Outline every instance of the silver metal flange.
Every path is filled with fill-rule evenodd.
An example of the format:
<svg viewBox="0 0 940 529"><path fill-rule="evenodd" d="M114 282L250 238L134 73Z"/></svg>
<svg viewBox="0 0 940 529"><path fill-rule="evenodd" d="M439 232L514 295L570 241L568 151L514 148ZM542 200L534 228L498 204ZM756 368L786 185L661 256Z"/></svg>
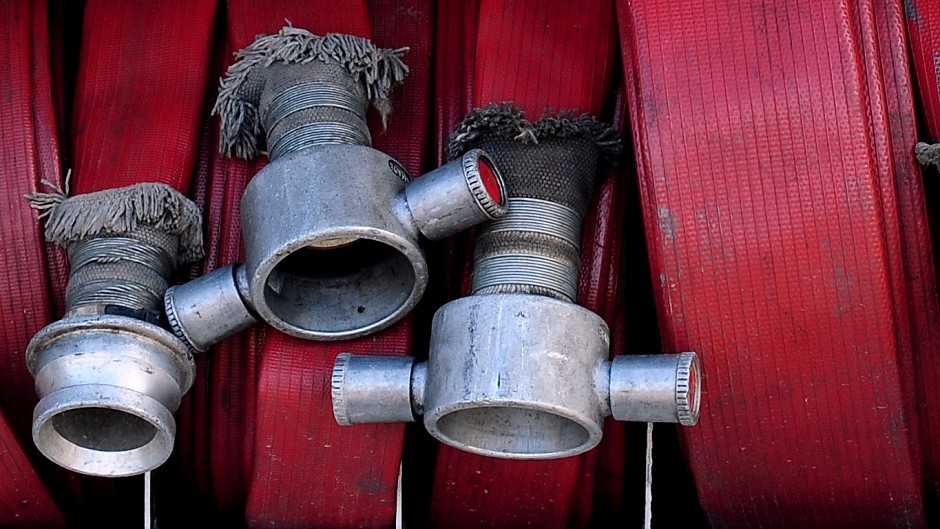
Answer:
<svg viewBox="0 0 940 529"><path fill-rule="evenodd" d="M259 317L281 331L301 338L321 340L340 340L364 336L386 328L404 317L417 303L427 286L428 270L421 244L422 230L436 237L455 232L505 212L504 205L485 204L470 190L471 175L466 171L467 161L462 159L411 183L406 172L394 159L379 151L360 145L324 145L281 156L264 168L249 184L242 199L241 217L246 259L245 266L250 301ZM468 159L477 166L488 163L484 154L476 151ZM503 183L494 168L487 176L501 193Z"/></svg>
<svg viewBox="0 0 940 529"><path fill-rule="evenodd" d="M497 294L461 298L442 307L434 317L428 363L426 395L424 403L424 423L429 433L443 442L463 450L483 455L521 459L545 459L572 456L590 449L600 442L605 412L596 387L597 373L603 368L609 349L609 334L606 324L595 314L579 306L547 297L522 294Z"/></svg>
<svg viewBox="0 0 940 529"><path fill-rule="evenodd" d="M434 317L428 362L415 364L409 358L339 355L334 369L333 406L338 423L410 421L422 413L425 428L441 442L472 453L511 459L549 459L573 456L591 449L601 441L604 417L612 414L617 420L667 422L691 425L698 421L701 370L695 353L622 356L608 362L609 330L601 318L583 307L548 297L524 294L475 295L446 304Z"/></svg>
<svg viewBox="0 0 940 529"><path fill-rule="evenodd" d="M44 455L61 466L83 474L113 477L136 475L159 467L170 455L174 446L175 422L172 415L178 407L182 396L192 386L195 368L192 355L185 345L168 332L155 325L129 317L108 315L73 316L52 323L34 336L27 348L27 366L34 377L36 390L40 400L34 412L32 433L35 444Z"/></svg>
<svg viewBox="0 0 940 529"><path fill-rule="evenodd" d="M348 339L373 333L398 321L414 307L426 288L428 274L426 261L412 227L400 219L394 207L396 198L404 189L405 183L395 169L401 168L391 157L369 147L350 145L326 145L284 155L265 167L249 184L242 199L241 217L250 297L259 316L275 328L296 337L320 340Z"/></svg>

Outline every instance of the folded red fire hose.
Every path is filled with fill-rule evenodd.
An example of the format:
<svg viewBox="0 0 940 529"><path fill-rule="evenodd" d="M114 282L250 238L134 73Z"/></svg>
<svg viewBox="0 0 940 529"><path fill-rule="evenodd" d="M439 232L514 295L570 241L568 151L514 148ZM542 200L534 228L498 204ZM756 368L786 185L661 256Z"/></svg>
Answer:
<svg viewBox="0 0 940 529"><path fill-rule="evenodd" d="M29 434L32 405L36 402L32 382L26 369L24 350L31 336L52 318L52 308L49 293L49 277L41 228L23 195L41 190L43 179L53 182L60 181L60 162L57 147L58 139L53 102L53 83L50 62L48 14L45 4L21 1L4 3L0 8L3 65L0 81L4 94L0 99L0 180L5 198L0 216L0 235L5 242L5 250L0 257L0 308L4 316L0 322L0 371L3 375L0 386L0 525L18 527L61 527L65 521L27 456L35 454Z"/></svg>
<svg viewBox="0 0 940 529"><path fill-rule="evenodd" d="M921 116L932 141L940 140L940 8L930 2L857 0L836 4L704 0L693 7L646 1L553 3L519 0L357 2L225 1L154 3L90 0L85 7L75 95L65 91L56 23L76 24L48 12L46 2L13 1L0 7L5 32L0 177L8 200L0 224L7 250L0 259L0 337L0 527L57 527L75 512L83 522L110 521L106 512L87 513L118 498L137 498L118 482L76 477L44 460L33 445L29 426L36 393L23 354L32 335L61 315L68 269L63 252L44 241L41 224L22 196L65 185L64 169L72 168L71 195L158 181L194 198L204 216L206 259L191 270L193 277L244 258L238 207L245 187L263 164L218 155L219 123L207 115L233 52L288 24L320 34L340 32L367 37L383 48L407 47L408 80L395 91L388 125L370 121L373 142L415 174L442 159L446 140L472 108L510 100L531 119L563 111L592 113L632 133L650 261L664 350L697 350L705 368L702 422L680 434L702 508L712 525L722 527L926 527L924 502L938 498L940 369L931 356L940 346L940 318L921 172L912 155ZM156 474L169 497L188 494L189 500L162 506L167 520L184 520L187 501L233 524L254 527L386 527L392 525L406 430L400 425L337 426L330 405L330 375L336 354L420 354L422 323L411 318L375 335L341 343L304 342L259 325L198 356L195 383L178 410L175 458ZM601 447L582 456L552 461L512 461L472 455L446 446L406 457L405 475L430 481L416 517L435 527L585 527L604 498L624 501L625 428L609 420ZM622 282L648 279L623 276L625 178L633 178L630 155L599 184L584 227L578 302L601 315L611 327L614 353L635 350L624 339ZM432 304L470 291L471 236L442 244ZM618 27L627 95L617 93ZM62 157L59 141L67 113L72 116Z"/></svg>
<svg viewBox="0 0 940 529"><path fill-rule="evenodd" d="M404 431L400 426L368 426L342 432L329 411L329 376L334 356L343 351L404 354L410 350L410 324L406 322L375 336L341 344L329 345L299 340L268 330L261 345L252 337L232 339L208 355L205 379L196 384L193 414L194 463L208 459L208 468L196 471L200 481L211 490L221 511L232 513L243 508L250 526L332 526L337 525L386 526L394 519L396 486ZM412 174L420 171L426 135L427 66L430 35L429 7L421 2L396 7L378 3L370 9L365 3L316 4L316 8L300 9L292 2L228 2L228 50L242 49L258 34L276 32L285 22L321 34L334 31L374 38L377 45L412 48L406 59L414 73L393 102L395 106L386 130L373 126L376 145L396 157ZM207 270L240 258L237 204L247 181L260 166L214 156L196 184L214 232L209 233ZM216 152L215 139L204 147Z"/></svg>
<svg viewBox="0 0 940 529"><path fill-rule="evenodd" d="M926 142L935 143L940 140L940 63L940 5L934 2L912 1L903 3L915 83L899 84L901 89L914 90L918 108L927 131ZM940 316L934 303L925 320L921 322L921 332L930 336L932 347L915 350L915 372L921 377L918 381L917 407L925 465L925 477L928 483L927 492L932 502L940 498L940 453L935 449L940 441L940 421L937 414L940 403L940 385L934 355L940 329ZM925 224L927 220L922 207L914 210L921 229L916 233L920 238L918 247L928 254L921 256L913 263L925 263L919 274L925 293L932 296L936 289L933 267L927 266L931 264ZM922 192L917 172L907 184L912 194ZM907 68L902 41L898 55L902 64ZM934 214L933 234L937 234ZM931 189L936 190L935 183Z"/></svg>
<svg viewBox="0 0 940 529"><path fill-rule="evenodd" d="M694 10L652 2L622 2L618 10L651 263L665 347L696 349L702 356L706 377L701 424L683 432L701 503L711 522L717 526L810 527L855 526L923 526L921 448L918 441L913 360L936 351L936 290L925 229L923 196L913 158L914 120L900 2L860 2L842 4L706 2ZM920 362L919 370L936 370Z"/></svg>

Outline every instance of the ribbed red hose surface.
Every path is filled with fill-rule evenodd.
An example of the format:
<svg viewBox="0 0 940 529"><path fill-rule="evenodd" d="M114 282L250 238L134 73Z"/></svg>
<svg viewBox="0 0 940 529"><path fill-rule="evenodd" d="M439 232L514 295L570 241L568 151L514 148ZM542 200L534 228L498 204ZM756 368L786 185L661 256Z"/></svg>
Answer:
<svg viewBox="0 0 940 529"><path fill-rule="evenodd" d="M940 469L936 340L936 291L925 226L921 182L910 155L915 130L910 90L915 87L931 140L940 140L938 73L940 4L915 0L903 4L917 85L910 85L900 2L848 1L838 4L776 2L667 4L635 1L622 4L620 15L654 277L667 347L699 349L706 367L704 420L684 438L703 504L715 526L921 526L917 432L934 494ZM261 332L238 336L199 358L199 378L178 417L180 461L220 512L242 512L251 486L248 516L256 526L384 526L390 523L401 440L401 428L338 428L329 410L328 371L337 348L271 338L261 355ZM196 164L195 196L207 215L207 271L242 258L237 212L244 185L261 165L216 157L218 120L205 125L205 101L214 97L222 65L209 66L211 20L203 3L165 10L143 3L89 2L72 139L77 155L73 193L146 181L165 181L184 190ZM60 265L45 253L36 215L15 197L40 189L38 178L61 181L46 48L49 40L44 2L0 3L5 31L0 166L7 197L0 219L0 233L9 246L0 259L0 333L3 368L0 406L14 432L0 418L0 526L60 526L63 520L22 452L31 449L28 428L35 393L22 362L26 341L55 315L48 296L50 269ZM542 107L587 109L611 92L608 71L580 87L569 82L596 66L589 44L571 42L552 17L587 18L579 7L497 2L462 2L437 5L435 135L444 139L488 87L502 83L506 94L537 118ZM441 449L435 476L432 521L439 527L581 526L587 517L595 472L614 472L609 486L616 490L619 440L609 426L600 453L563 463L519 465ZM327 5L283 0L266 4L231 2L228 50L242 48L258 33L275 32L285 20L317 32L367 30L383 46L411 45L412 74L398 91L389 133L373 132L376 142L417 174L426 141L429 6L407 2ZM598 190L596 215L586 221L581 301L611 320L621 217L616 180L607 178ZM405 326L344 350L406 353L412 346ZM451 269L431 272L466 278L469 256L461 249ZM599 33L610 16L572 22ZM478 70L476 54L483 60L522 65ZM537 55L525 41L556 41ZM141 20L177 12L166 26ZM201 135L207 148L196 161L193 147ZM918 402L919 431L911 416L912 402ZM200 30L178 33L173 28L197 24ZM577 55L576 67L555 67Z"/></svg>
<svg viewBox="0 0 940 529"><path fill-rule="evenodd" d="M914 363L917 375L917 400L926 473L929 485L928 492L935 503L940 497L940 425L940 366L934 358L939 348L937 335L940 331L940 322L935 300L937 288L931 256L923 202L923 190L920 171L912 170L904 183L910 197L910 211L916 215L910 231L914 239L909 246L920 252L909 257L907 262L917 267L910 275L919 279L916 285L921 291L912 293L915 300L928 298L926 316L915 328L927 335L929 341L915 351ZM912 0L903 3L910 54L909 60L903 45L895 46L898 65L897 69L906 73L898 85L902 98L910 98L913 90L927 129L927 137L922 141L935 142L940 141L940 2ZM899 154L897 158L911 163L909 145L904 145L908 150ZM915 141L914 130L904 130L907 143ZM917 82L911 83L905 76L912 66ZM903 115L909 121L914 121L906 107Z"/></svg>
<svg viewBox="0 0 940 529"><path fill-rule="evenodd" d="M297 340L273 331L267 331L260 361L254 431L253 463L245 513L251 527L385 527L394 520L396 487L404 432L402 425L338 426L333 419L330 392L330 374L335 356L342 351L363 354L407 354L412 346L409 320L374 336L340 344L326 344ZM230 38L235 50L249 43L255 34L275 32L286 21L315 33L340 32L373 38L380 47L410 46L412 50L406 58L413 71L393 99L396 107L386 132L373 128L374 145L399 159L412 174L419 174L427 133L427 106L430 27L430 5L426 2L413 2L392 6L385 3L345 2L305 4L294 2L229 2Z"/></svg>
<svg viewBox="0 0 940 529"><path fill-rule="evenodd" d="M36 473L23 448L33 451L30 430L32 410L36 400L32 379L25 367L25 348L32 335L51 319L46 260L43 249L41 225L23 195L41 190L40 179L59 182L60 165L51 80L47 7L45 3L21 0L0 3L0 63L4 64L0 72L0 191L4 198L0 202L0 240L4 240L4 251L0 253L0 348L0 483L0 526L20 528L60 527L64 525L63 517Z"/></svg>
<svg viewBox="0 0 940 529"><path fill-rule="evenodd" d="M910 0L903 3L910 46L911 58L916 76L917 96L929 134L928 140L933 142L940 141L940 4L931 0Z"/></svg>
<svg viewBox="0 0 940 529"><path fill-rule="evenodd" d="M512 101L527 112L528 119L537 120L546 111L572 110L602 115L612 88L613 61L616 57L612 5L605 1L583 2L574 10L569 4L528 1L482 1L479 6L473 82L473 107L492 102ZM477 456L443 446L439 447L432 491L430 521L434 527L564 527L585 525L590 514L596 453L554 461L513 461ZM579 301L593 310L613 308L616 279L608 283L612 267L619 270L616 248L603 246L617 244L616 231L611 228L622 213L612 201L600 201L585 224L585 236L605 235L584 245ZM613 310L600 314L611 321Z"/></svg>
<svg viewBox="0 0 940 529"><path fill-rule="evenodd" d="M216 0L149 2L128 2L105 0L90 0L86 6L72 128L74 163L73 193L77 194L145 182L161 182L187 193L194 168L209 70L211 36L216 10Z"/></svg>
<svg viewBox="0 0 940 529"><path fill-rule="evenodd" d="M450 135L473 107L473 78L476 52L479 0L468 0L459 2L444 2L437 6L434 33L434 73L433 158L439 165L447 162L446 146ZM441 242L443 262L438 273L441 280L437 292L429 291L428 295L437 294L442 298L437 301L442 303L469 292L470 288L473 245L473 229Z"/></svg>
<svg viewBox="0 0 940 529"><path fill-rule="evenodd" d="M619 19L651 264L665 347L700 352L705 372L700 425L682 430L701 501L712 525L723 527L924 527L917 422L911 411L912 352L930 341L915 324L925 321L937 301L915 293L930 281L904 262L925 252L916 232L918 191L911 188L910 139L913 131L897 5L882 6L869 2L761 2L699 0L691 5L641 1L619 3Z"/></svg>
<svg viewBox="0 0 940 529"><path fill-rule="evenodd" d="M58 507L51 498L3 417L0 414L0 526L14 528L42 528L63 527L65 522Z"/></svg>
<svg viewBox="0 0 940 529"><path fill-rule="evenodd" d="M238 520L243 517L253 448L254 415L259 352L265 328L259 325L223 342L206 353L198 356L196 379L178 414L178 446L183 480L196 489L199 497L212 499L210 511ZM249 178L261 164L218 156L218 119L208 119L204 127L203 142L194 180L194 199L204 212L206 257L195 273L200 275L230 263L244 260L239 218L240 199ZM214 84L209 91L214 99L218 89Z"/></svg>

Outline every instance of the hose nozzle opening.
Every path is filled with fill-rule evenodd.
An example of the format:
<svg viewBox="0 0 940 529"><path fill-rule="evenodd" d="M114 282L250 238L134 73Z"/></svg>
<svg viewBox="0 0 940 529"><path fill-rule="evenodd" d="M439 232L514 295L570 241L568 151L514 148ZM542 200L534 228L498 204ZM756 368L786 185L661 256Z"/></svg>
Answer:
<svg viewBox="0 0 940 529"><path fill-rule="evenodd" d="M27 350L29 366L36 380L36 387L40 400L34 412L33 441L44 455L58 464L79 473L112 477L135 475L154 469L166 461L173 449L175 433L173 414L192 383L194 372L194 361L185 346L168 332L152 324L125 316L104 316L69 317L45 328L32 339Z"/></svg>

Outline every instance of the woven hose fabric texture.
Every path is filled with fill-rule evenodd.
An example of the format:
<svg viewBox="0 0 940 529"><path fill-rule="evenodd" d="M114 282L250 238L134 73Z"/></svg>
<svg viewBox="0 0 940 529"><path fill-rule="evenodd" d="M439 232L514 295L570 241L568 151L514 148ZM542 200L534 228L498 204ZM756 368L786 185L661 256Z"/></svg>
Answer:
<svg viewBox="0 0 940 529"><path fill-rule="evenodd" d="M705 370L702 418L699 427L682 431L702 506L713 525L731 527L924 526L922 454L914 401L925 397L914 388L934 367L913 362L935 350L936 293L924 223L923 196L912 154L915 129L900 2L851 2L839 5L796 2L702 2L690 9L649 2L620 2L618 12L652 271L665 347L698 350Z"/></svg>
<svg viewBox="0 0 940 529"><path fill-rule="evenodd" d="M940 368L934 360L940 324L926 200L938 192L911 156L915 141L940 142L940 5L922 0L847 0L842 2L702 0L683 5L644 0L563 2L527 0L359 0L42 1L0 1L4 64L0 77L0 177L4 191L0 230L7 245L0 262L0 528L109 527L139 523L140 478L113 480L77 476L45 460L34 447L29 428L37 395L23 358L27 342L43 327L62 315L68 267L64 252L44 240L41 223L22 196L64 186L67 168L73 195L147 182L164 183L192 197L203 214L206 257L187 271L191 278L244 259L239 213L242 192L267 159L247 161L219 155L219 118L208 115L233 53L289 24L321 35L335 31L370 38L379 48L411 48L403 58L411 73L393 92L387 125L372 111L369 124L374 147L396 158L413 176L444 163L448 137L472 109L510 100L532 121L557 112L591 113L619 130L627 146L618 166L601 173L583 228L578 303L601 315L611 328L611 353L657 353L634 332L642 305L635 292L651 288L665 351L697 350L704 364L703 414L699 426L678 429L684 460L657 441L654 508L653 526L680 519L691 527L925 527L940 494ZM608 420L601 446L581 456L553 461L513 461L472 455L434 442L419 425L337 425L331 411L330 373L338 353L425 356L431 316L440 305L470 293L473 231L428 246L432 286L412 316L376 335L341 343L302 342L259 324L198 356L195 382L176 413L177 437L173 458L155 473L159 527L393 527L399 469L402 463L407 527L605 527L639 522L643 440L628 427ZM684 483L688 466L697 496L672 496ZM648 252L650 270L630 268ZM631 211L636 182L640 212Z"/></svg>
<svg viewBox="0 0 940 529"><path fill-rule="evenodd" d="M59 182L60 166L57 149L58 139L54 112L47 11L45 4L14 0L0 5L0 17L3 64L0 79L3 95L0 100L0 178L4 199L0 208L0 234L5 242L5 249L0 258L0 310L4 315L0 322L0 478L0 526L32 528L65 526L62 513L54 502L29 456L37 460L30 436L31 412L36 400L31 378L26 370L24 350L31 336L52 318L46 257L40 226L23 195L42 190L41 180Z"/></svg>
<svg viewBox="0 0 940 529"><path fill-rule="evenodd" d="M926 130L921 140L928 143L940 143L940 5L934 2L910 1L903 4L909 43L911 67L915 75L914 83L898 83L903 89L912 90ZM921 425L921 432L929 501L935 505L940 498L940 453L936 449L940 441L940 420L937 415L940 408L940 388L937 365L931 355L938 348L934 347L915 350L915 370L922 378L918 381L917 410ZM916 262L923 263L920 278L927 296L936 291L935 277L926 234L928 217L922 204L915 203L920 228L916 233L920 238L922 254ZM935 309L923 330L932 333L936 345L936 335L940 330L939 318ZM925 168L930 191L937 192L936 168ZM914 172L908 185L912 194L922 192L919 175ZM935 241L938 232L937 217L935 213L929 217ZM904 132L909 139L913 136L914 130L908 130ZM907 57L901 52L898 59L904 63Z"/></svg>

